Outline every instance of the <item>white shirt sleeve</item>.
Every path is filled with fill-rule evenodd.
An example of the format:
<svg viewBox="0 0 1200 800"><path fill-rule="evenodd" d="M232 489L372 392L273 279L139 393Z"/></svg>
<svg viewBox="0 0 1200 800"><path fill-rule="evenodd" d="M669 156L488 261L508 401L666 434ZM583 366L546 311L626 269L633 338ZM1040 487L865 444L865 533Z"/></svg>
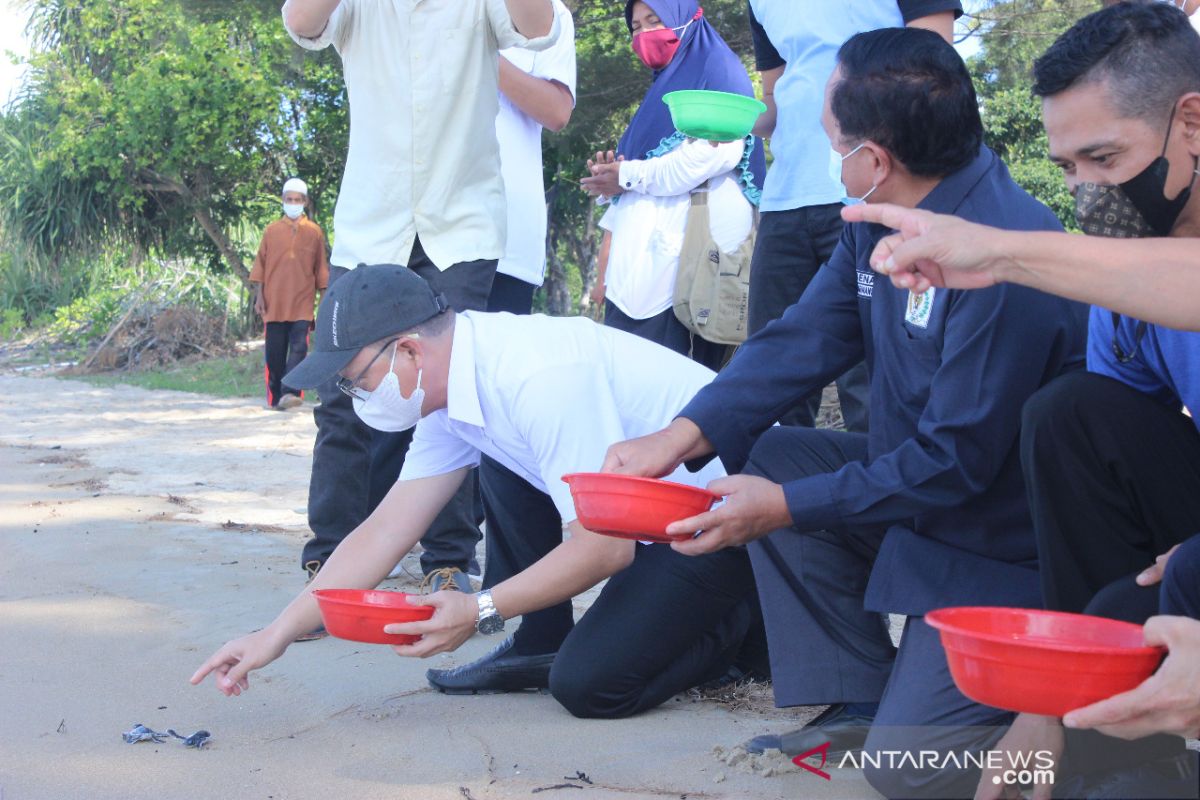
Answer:
<svg viewBox="0 0 1200 800"><path fill-rule="evenodd" d="M577 518L569 487L561 480L564 473L600 471L608 446L626 438L615 398L606 376L598 366L580 366L545 369L530 378L520 387L513 400L512 421L532 452L548 492L565 524Z"/></svg>
<svg viewBox="0 0 1200 800"><path fill-rule="evenodd" d="M650 159L627 160L620 163L619 184L627 191L659 196L674 196L693 190L711 178L732 170L741 160L744 150L744 140L720 143L715 147L706 140L687 140L676 149L662 156Z"/></svg>
<svg viewBox="0 0 1200 800"><path fill-rule="evenodd" d="M480 461L480 451L450 431L448 414L442 409L421 419L417 425L399 477L400 480L411 480L445 474L460 468L477 466Z"/></svg>
<svg viewBox="0 0 1200 800"><path fill-rule="evenodd" d="M522 47L526 49L538 51L545 50L556 42L561 32L561 26L557 12L553 18L551 30L543 37L529 38L521 34L515 27L507 7L506 0L486 0L487 15L498 44L499 51L511 47Z"/></svg>
<svg viewBox="0 0 1200 800"><path fill-rule="evenodd" d="M598 223L598 227L605 231L612 232L617 224L617 219L619 212L620 204L609 204L605 212L602 216Z"/></svg>
<svg viewBox="0 0 1200 800"><path fill-rule="evenodd" d="M534 77L557 82L565 86L570 93L574 104L576 93L576 54L574 37L575 29L570 10L559 0L553 0L557 20L561 23L557 41L549 48L536 54L533 66L529 73Z"/></svg>
<svg viewBox="0 0 1200 800"><path fill-rule="evenodd" d="M310 50L320 50L334 43L336 49L341 50L344 39L340 34L343 28L348 29L353 15L352 0L341 0L332 13L323 31L316 37L308 37L300 36L287 26L286 9L293 0L287 0L281 8L281 13L284 18L284 26L292 40L301 47Z"/></svg>

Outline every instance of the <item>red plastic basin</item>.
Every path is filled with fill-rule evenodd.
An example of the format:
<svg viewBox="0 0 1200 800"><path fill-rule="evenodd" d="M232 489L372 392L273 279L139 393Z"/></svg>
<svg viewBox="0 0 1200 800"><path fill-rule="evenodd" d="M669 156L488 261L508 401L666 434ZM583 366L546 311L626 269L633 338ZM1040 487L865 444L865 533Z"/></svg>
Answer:
<svg viewBox="0 0 1200 800"><path fill-rule="evenodd" d="M590 531L620 538L664 542L689 539L693 534L668 535L665 530L670 523L702 513L710 509L720 496L701 488L663 480L606 473L571 473L561 478L569 485L580 524Z"/></svg>
<svg viewBox="0 0 1200 800"><path fill-rule="evenodd" d="M1144 646L1143 632L1139 625L1092 616L1048 611L989 607L958 607L931 611L924 620L939 632L953 678L960 691L972 700L1001 709L1055 717L1136 687L1153 673L1166 653L1164 648Z"/></svg>
<svg viewBox="0 0 1200 800"><path fill-rule="evenodd" d="M434 610L432 606L415 606L408 604L407 599L410 595L406 593L387 591L344 589L325 589L314 591L326 630L333 636L353 641L378 644L413 644L422 637L415 635L383 633L383 626L393 623L408 622L430 619Z"/></svg>

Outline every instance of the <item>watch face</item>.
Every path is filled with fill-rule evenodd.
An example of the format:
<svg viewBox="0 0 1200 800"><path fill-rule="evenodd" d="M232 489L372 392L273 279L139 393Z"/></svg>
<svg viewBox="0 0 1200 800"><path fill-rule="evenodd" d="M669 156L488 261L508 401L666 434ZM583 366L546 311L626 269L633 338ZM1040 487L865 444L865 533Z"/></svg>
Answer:
<svg viewBox="0 0 1200 800"><path fill-rule="evenodd" d="M497 614L493 614L480 619L477 624L477 630L481 633L487 635L498 633L504 629L504 621L502 617Z"/></svg>

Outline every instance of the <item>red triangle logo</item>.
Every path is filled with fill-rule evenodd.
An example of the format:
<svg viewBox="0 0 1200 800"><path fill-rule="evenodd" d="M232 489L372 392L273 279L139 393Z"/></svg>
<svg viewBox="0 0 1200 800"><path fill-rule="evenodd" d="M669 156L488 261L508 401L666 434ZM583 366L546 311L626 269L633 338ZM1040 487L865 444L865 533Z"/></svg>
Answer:
<svg viewBox="0 0 1200 800"><path fill-rule="evenodd" d="M795 765L816 775L828 781L831 780L831 775L822 769L826 765L831 742L827 741L821 745L813 748L806 752L794 757L792 761ZM821 761L819 766L814 766L806 762L806 759L820 753Z"/></svg>

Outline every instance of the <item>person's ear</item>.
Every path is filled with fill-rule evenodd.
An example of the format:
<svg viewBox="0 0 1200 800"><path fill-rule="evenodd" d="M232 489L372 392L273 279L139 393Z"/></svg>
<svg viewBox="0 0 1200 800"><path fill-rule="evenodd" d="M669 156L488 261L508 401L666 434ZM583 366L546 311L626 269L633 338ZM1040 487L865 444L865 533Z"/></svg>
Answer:
<svg viewBox="0 0 1200 800"><path fill-rule="evenodd" d="M419 338L409 337L404 337L399 340L397 344L398 349L397 356L398 363L404 359L414 360L419 367L423 354L423 344Z"/></svg>
<svg viewBox="0 0 1200 800"><path fill-rule="evenodd" d="M886 149L872 142L868 141L864 149L868 151L867 158L872 160L871 166L872 174L872 184L877 187L882 186L893 170L894 164L892 156Z"/></svg>
<svg viewBox="0 0 1200 800"><path fill-rule="evenodd" d="M1200 157L1200 92L1191 92L1181 97L1177 104L1176 117L1183 122L1184 134L1189 153L1195 157Z"/></svg>

